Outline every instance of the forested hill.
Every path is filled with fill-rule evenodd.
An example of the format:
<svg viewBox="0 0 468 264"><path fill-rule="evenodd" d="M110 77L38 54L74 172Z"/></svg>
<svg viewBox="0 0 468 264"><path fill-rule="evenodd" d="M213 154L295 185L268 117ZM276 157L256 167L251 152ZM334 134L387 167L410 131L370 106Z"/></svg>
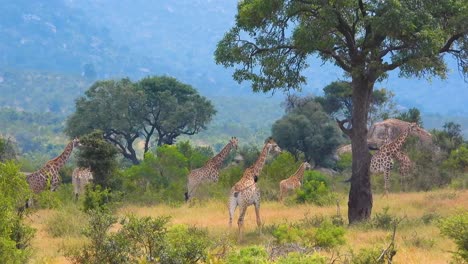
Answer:
<svg viewBox="0 0 468 264"><path fill-rule="evenodd" d="M76 0L19 0L15 1L3 1L0 22L0 90L2 97L0 106L10 106L31 111L49 111L68 114L75 98L86 89L93 80L126 77L136 80L149 75L169 75L196 88L202 94L211 98L219 96L253 96L248 83L238 84L231 79L232 69L226 69L214 63L213 54L217 43L234 23L237 1L210 0L206 1L180 0L162 0L158 1L140 0ZM424 113L435 113L446 115L468 116L466 101L468 97L468 85L456 71L455 62L451 61L451 67L454 71L446 82L435 79L431 82L413 79L409 80L397 78L396 73L390 73L390 78L375 87L385 87L394 91L396 102L405 108L418 107ZM305 93L320 93L324 86L342 77L341 71L329 64L320 67L320 62L312 61L313 66L308 73L308 84L304 89Z"/></svg>

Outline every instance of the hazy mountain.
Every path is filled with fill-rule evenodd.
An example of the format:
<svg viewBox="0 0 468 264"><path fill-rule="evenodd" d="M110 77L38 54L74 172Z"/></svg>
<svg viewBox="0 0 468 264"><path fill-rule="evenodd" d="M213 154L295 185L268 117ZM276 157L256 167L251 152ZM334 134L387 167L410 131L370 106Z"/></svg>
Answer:
<svg viewBox="0 0 468 264"><path fill-rule="evenodd" d="M62 87L53 91L66 96L56 96L46 103L47 98L30 98L27 104L1 101L1 106L10 105L21 109L59 111L66 112L74 100L92 80L127 76L135 80L148 75L170 75L197 88L204 95L210 97L223 95L230 96L246 95L252 96L248 82L240 85L231 79L232 69L226 69L214 63L213 54L217 43L234 22L237 1L209 0L162 0L158 1L140 0L46 0L31 1L27 0L11 1L1 0L3 14L0 18L0 90L2 94L13 93L16 101L23 102L26 97L31 97L31 89L46 92L53 87ZM456 71L455 62L449 61L453 71L444 82L435 78L431 83L425 80L397 78L397 72L390 74L390 78L377 86L393 90L396 95L395 99L403 108L417 107L425 113L433 113L456 116L468 116L468 85ZM321 61L311 60L312 67L306 71L308 82L302 93L320 94L323 87L332 81L343 77L341 70L329 64L321 65ZM48 82L34 80L48 78L55 84L47 86L33 85ZM39 102L46 106L32 107ZM265 98L271 95L257 95L256 97ZM44 76L36 76L37 71ZM282 95L277 93L275 99ZM69 77L59 77L64 74ZM74 77L81 75L85 78Z"/></svg>

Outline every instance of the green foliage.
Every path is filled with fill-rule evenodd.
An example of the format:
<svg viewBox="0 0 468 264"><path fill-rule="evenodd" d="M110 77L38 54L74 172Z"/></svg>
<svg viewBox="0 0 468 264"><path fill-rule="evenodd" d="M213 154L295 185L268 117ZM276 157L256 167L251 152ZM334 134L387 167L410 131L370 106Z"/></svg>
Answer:
<svg viewBox="0 0 468 264"><path fill-rule="evenodd" d="M192 146L188 140L187 141L183 141L179 142L176 144L178 151L184 155L188 162L188 168L194 169L195 168L199 168L205 165L205 164L210 158L214 156L214 154L212 148L210 147Z"/></svg>
<svg viewBox="0 0 468 264"><path fill-rule="evenodd" d="M262 191L262 199L277 199L278 195L279 187L278 183L282 180L290 176L296 172L298 168L301 164L301 162L297 162L292 154L286 151L282 151L271 163L265 165L263 169L258 183Z"/></svg>
<svg viewBox="0 0 468 264"><path fill-rule="evenodd" d="M297 195L296 200L300 203L312 203L321 206L332 204L336 200L335 195L331 192L330 187L330 181L328 177L317 171L306 171L304 174L304 182L301 188L297 191Z"/></svg>
<svg viewBox="0 0 468 264"><path fill-rule="evenodd" d="M31 194L27 183L23 174L19 172L19 167L11 161L4 163L0 163L0 194L0 259L6 263L25 263L30 256L29 245L30 241L34 235L34 230L23 222L25 214L24 209L24 204Z"/></svg>
<svg viewBox="0 0 468 264"><path fill-rule="evenodd" d="M90 220L89 225L84 231L84 235L89 239L89 243L80 249L71 250L67 252L67 257L76 263L139 263L144 260L148 262L165 263L198 263L207 259L207 249L210 244L206 230L193 227L181 226L174 226L168 229L166 226L170 218L162 216L154 219L150 217L138 218L131 216L125 218L119 223L123 226L116 232L110 232L109 230L113 225L117 223L117 218L102 210L89 211Z"/></svg>
<svg viewBox="0 0 468 264"><path fill-rule="evenodd" d="M350 170L352 166L352 153L343 153L343 154L339 156L339 159L336 164L337 169L340 171Z"/></svg>
<svg viewBox="0 0 468 264"><path fill-rule="evenodd" d="M114 188L119 186L119 179L116 178L116 172L117 166L116 157L118 153L117 149L112 145L104 140L102 132L98 131L94 131L84 136L80 140L81 145L78 154L77 163L79 167L90 168L93 174L93 183L100 185L105 188Z"/></svg>
<svg viewBox="0 0 468 264"><path fill-rule="evenodd" d="M334 150L342 143L341 133L335 123L322 109L321 105L313 101L309 101L303 105L299 105L280 119L275 122L272 128L272 135L278 144L282 149L287 150L294 155L297 159L301 153L304 155L306 161L313 161L317 164L324 166L330 165L330 159Z"/></svg>
<svg viewBox="0 0 468 264"><path fill-rule="evenodd" d="M326 248L333 248L337 246L345 244L345 240L344 235L345 235L345 231L344 227L340 226L335 226L329 221L324 221L317 229L314 234L314 239L315 246Z"/></svg>
<svg viewBox="0 0 468 264"><path fill-rule="evenodd" d="M325 112L336 117L351 119L352 115L352 88L351 83L344 81L335 81L324 87L324 96L319 96L314 99L321 104ZM383 88L381 89L374 89L372 94L369 115L375 119L382 118L383 114L393 111L393 105L391 101L393 93Z"/></svg>
<svg viewBox="0 0 468 264"><path fill-rule="evenodd" d="M0 136L0 162L5 162L9 160L13 160L16 159L16 152L14 144L10 139L6 139Z"/></svg>
<svg viewBox="0 0 468 264"><path fill-rule="evenodd" d="M311 255L302 254L294 252L293 252L291 253L290 253L286 256L278 258L275 262L275 263L280 264L323 264L327 263L327 259L325 257L318 255L320 254L315 253Z"/></svg>
<svg viewBox="0 0 468 264"><path fill-rule="evenodd" d="M303 242L304 236L306 232L305 230L296 225L289 224L283 223L284 224L280 224L273 230L272 234L278 244L295 243Z"/></svg>
<svg viewBox="0 0 468 264"><path fill-rule="evenodd" d="M188 227L185 225L175 225L168 230L167 234L166 247L160 257L161 264L162 263L174 264L183 263L193 264L206 261L207 257L207 248L211 243L209 239L207 230L194 227Z"/></svg>
<svg viewBox="0 0 468 264"><path fill-rule="evenodd" d="M84 212L97 211L101 210L105 210L108 208L107 205L111 200L111 195L109 189L105 188L104 190L100 185L87 185L85 188L84 198L83 203L83 208Z"/></svg>
<svg viewBox="0 0 468 264"><path fill-rule="evenodd" d="M181 83L177 79L166 76L157 76L145 78L136 83L137 91L142 91L144 96L143 123L150 131L155 129L157 140L157 145L160 146L164 144L173 144L176 138L181 135L192 135L197 133L206 127L216 113L216 111L210 101L206 98L202 96L190 85ZM148 133L144 128L145 138L145 142L149 144L153 132ZM146 143L145 152L148 150Z"/></svg>
<svg viewBox="0 0 468 264"><path fill-rule="evenodd" d="M353 254L352 257L351 263L354 264L384 264L386 263L384 258L383 260L383 258L379 260L380 255L382 254L382 250L377 247L374 247L370 248L366 248L360 249L358 253L357 254Z"/></svg>
<svg viewBox="0 0 468 264"><path fill-rule="evenodd" d="M163 145L156 150L156 154L146 152L144 161L138 165L134 165L123 172L124 180L124 190L131 200L141 201L148 197L150 202L182 202L184 198L186 179L188 172L188 159L179 151L177 146ZM158 199L151 199L151 197L158 197Z"/></svg>
<svg viewBox="0 0 468 264"><path fill-rule="evenodd" d="M122 221L123 227L121 231L124 237L130 241L133 244L137 251L139 256L142 256L151 261L153 261L163 254L166 244L167 230L166 225L169 221L169 217L164 217L162 216L155 219L150 217L138 218L134 216L130 216Z"/></svg>
<svg viewBox="0 0 468 264"><path fill-rule="evenodd" d="M463 145L458 148L452 151L449 156L448 159L443 162L443 166L453 171L464 172L468 172L468 145Z"/></svg>
<svg viewBox="0 0 468 264"><path fill-rule="evenodd" d="M140 163L133 145L138 138L142 137L144 141L144 153L149 150L151 140L155 137L158 146L165 144L173 144L176 138L182 135L193 135L204 129L216 112L210 101L204 97L199 95L197 91L189 85L181 83L174 78L165 76L161 77L147 77L134 84L128 79L100 81L95 83L85 92L85 96L79 98L76 102L76 111L67 121L65 132L69 135L74 136L85 135L97 129L103 131L103 137L108 141L116 146L120 153L134 164Z"/></svg>
<svg viewBox="0 0 468 264"><path fill-rule="evenodd" d="M112 233L108 232L112 225L117 222L117 218L101 210L96 210L94 211L89 211L90 220L89 225L83 232L85 236L89 239L90 243L85 245L82 249L77 249L71 250L66 253L67 257L75 263L87 263L91 264L110 263L122 264L127 263L136 263L137 258L132 255L134 249L127 239L125 239L121 232Z"/></svg>
<svg viewBox="0 0 468 264"><path fill-rule="evenodd" d="M442 234L454 240L454 241L458 248L455 254L454 259L455 263L462 263L462 261L468 262L468 211L462 211L462 212L447 218L440 221L439 226Z"/></svg>
<svg viewBox="0 0 468 264"><path fill-rule="evenodd" d="M372 217L371 226L374 228L382 229L387 230L391 230L396 223L400 221L400 219L393 215L389 213L389 207L384 207L382 212L375 213L373 219Z"/></svg>
<svg viewBox="0 0 468 264"><path fill-rule="evenodd" d="M243 247L238 251L232 252L227 256L226 261L227 263L238 264L265 264L269 263L268 260L268 254L265 249L264 247L258 246L251 246L247 247Z"/></svg>
<svg viewBox="0 0 468 264"><path fill-rule="evenodd" d="M443 126L443 131L436 130L430 131L433 136L433 142L448 154L459 147L463 144L463 137L461 133L461 125L453 122L446 122Z"/></svg>
<svg viewBox="0 0 468 264"><path fill-rule="evenodd" d="M423 124L421 116L419 109L415 108L409 108L408 111L400 113L400 114L395 117L396 118L406 122L417 123L421 128L423 125Z"/></svg>

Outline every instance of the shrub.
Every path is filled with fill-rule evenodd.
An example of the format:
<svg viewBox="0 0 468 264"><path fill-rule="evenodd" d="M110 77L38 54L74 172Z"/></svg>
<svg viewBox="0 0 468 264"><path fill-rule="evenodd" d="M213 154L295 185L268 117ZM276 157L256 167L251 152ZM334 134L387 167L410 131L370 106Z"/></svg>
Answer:
<svg viewBox="0 0 468 264"><path fill-rule="evenodd" d="M329 221L324 221L314 233L314 240L315 246L327 248L332 248L341 245L345 244L345 240L344 236L345 234L345 230L343 227L334 225Z"/></svg>
<svg viewBox="0 0 468 264"><path fill-rule="evenodd" d="M304 234L304 231L298 227L291 224L288 224L284 223L279 225L278 226L277 228L273 230L272 234L278 244L293 243L295 243L302 242Z"/></svg>
<svg viewBox="0 0 468 264"><path fill-rule="evenodd" d="M24 217L27 211L23 211L25 202L31 194L27 183L23 174L19 170L19 166L10 161L5 163L0 163L0 251L0 258L3 263L26 263L30 255L29 244L34 235L34 229L24 224Z"/></svg>
<svg viewBox="0 0 468 264"><path fill-rule="evenodd" d="M352 153L344 153L339 156L339 159L336 164L336 168L340 171L350 170L352 166Z"/></svg>
<svg viewBox="0 0 468 264"><path fill-rule="evenodd" d="M207 249L210 243L207 230L194 227L189 227L185 225L177 225L170 228L167 233L166 247L160 257L160 262L170 264L185 263L190 264L199 263L199 261L204 262L207 257Z"/></svg>
<svg viewBox="0 0 468 264"><path fill-rule="evenodd" d="M387 230L391 230L395 223L399 221L399 220L396 216L389 214L389 207L384 207L382 213L376 213L373 218L371 222L372 227Z"/></svg>
<svg viewBox="0 0 468 264"><path fill-rule="evenodd" d="M304 174L304 182L301 188L297 192L297 196L296 200L301 203L312 203L321 206L332 204L336 198L334 194L330 190L330 186L329 179L324 175L317 171L306 171Z"/></svg>
<svg viewBox="0 0 468 264"><path fill-rule="evenodd" d="M280 264L323 264L327 263L326 258L315 253L311 255L309 255L293 252L294 253L290 253L286 256L278 258L275 262L275 263Z"/></svg>
<svg viewBox="0 0 468 264"><path fill-rule="evenodd" d="M87 263L91 264L112 263L118 264L121 263L137 263L136 259L134 256L134 249L127 239L120 233L109 233L110 227L117 222L117 218L104 211L98 210L90 210L89 213L90 217L89 226L84 230L84 235L89 239L90 243L86 245L81 249L77 249L66 252L66 256L75 263Z"/></svg>
<svg viewBox="0 0 468 264"><path fill-rule="evenodd" d="M454 241L458 248L455 254L454 259L456 263L463 261L468 262L468 210L460 213L442 220L439 224L440 229L442 234L454 240Z"/></svg>
<svg viewBox="0 0 468 264"><path fill-rule="evenodd" d="M226 260L227 263L234 264L264 264L269 263L268 260L268 254L264 247L258 246L251 246L249 247L241 248L240 250L235 252L231 252L228 256Z"/></svg>
<svg viewBox="0 0 468 264"><path fill-rule="evenodd" d="M352 254L351 263L354 264L386 264L385 259L383 259L383 258L379 260L380 255L382 254L382 250L377 247L374 247L370 248L364 248L359 250L358 254Z"/></svg>

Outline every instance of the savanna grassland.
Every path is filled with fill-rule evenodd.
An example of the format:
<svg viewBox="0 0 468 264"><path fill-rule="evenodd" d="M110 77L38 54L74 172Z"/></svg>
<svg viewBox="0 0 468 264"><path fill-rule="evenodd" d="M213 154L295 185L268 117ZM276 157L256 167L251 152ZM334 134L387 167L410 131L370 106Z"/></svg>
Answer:
<svg viewBox="0 0 468 264"><path fill-rule="evenodd" d="M414 264L419 263L449 263L456 246L451 240L441 234L437 224L440 219L457 213L468 208L468 190L443 189L429 192L390 193L387 197L378 194L374 194L373 221L384 222L389 218L402 220L397 227L395 239L396 252L394 263ZM122 204L112 212L121 218L127 215L158 217L158 216L171 216L168 226L181 225L194 226L208 230L208 236L215 245L221 241L229 241L228 251L234 251L254 245L261 245L267 248L276 244L271 231L282 224L307 223L338 216L337 206L318 206L306 204L281 204L274 201L264 202L261 207L261 216L263 223L262 234L256 227L254 207L248 209L245 220L245 239L240 244L236 241L237 224L229 229L227 206L225 201L219 200L207 200L173 206L168 205L140 206L129 204ZM33 252L31 263L72 263L65 256L66 252L73 248L78 248L88 242L80 231L86 225L87 216L79 210L80 204L70 203L58 209L40 209L29 216L27 222L37 230L31 244ZM345 244L334 248L319 250L319 254L326 257L331 264L332 260L343 260L352 252L356 252L363 248L386 248L391 241L392 230L364 223L356 226L348 227L345 220ZM346 198L343 193L339 198L339 213L346 220L347 212ZM211 246L210 251L210 263L224 263L214 256L222 251L220 246ZM111 232L119 229L121 225L117 224L111 228ZM238 212L236 212L234 224L237 220Z"/></svg>

